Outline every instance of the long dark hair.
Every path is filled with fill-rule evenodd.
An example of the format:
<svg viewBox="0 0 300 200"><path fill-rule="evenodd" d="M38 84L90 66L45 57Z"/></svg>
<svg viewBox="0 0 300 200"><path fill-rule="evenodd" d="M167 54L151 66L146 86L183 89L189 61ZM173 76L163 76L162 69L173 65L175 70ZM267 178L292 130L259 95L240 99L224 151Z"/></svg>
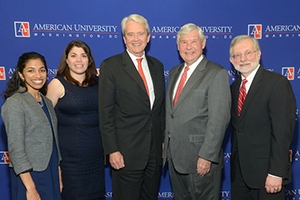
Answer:
<svg viewBox="0 0 300 200"><path fill-rule="evenodd" d="M29 61L30 60L40 59L44 65L48 75L48 68L44 56L36 52L26 52L20 56L16 67L14 72L13 72L12 76L8 82L7 85L6 89L3 94L5 99L9 98L11 96L21 87L25 88L24 92L26 92L28 90L25 83L20 77L18 72L22 73L23 75L23 71L26 65ZM46 94L47 88L47 83L45 83L39 91L44 95Z"/></svg>
<svg viewBox="0 0 300 200"><path fill-rule="evenodd" d="M96 68L95 62L90 48L86 43L80 40L74 40L69 43L66 48L62 56L57 72L57 76L65 76L68 81L73 83L76 85L80 86L80 85L79 81L78 81L71 76L70 71L70 70L66 61L66 60L71 49L74 47L82 48L88 56L89 64L88 62L88 67L85 73L86 76L84 81L82 82L82 86L87 85L91 86L97 84L97 82L95 78L97 73Z"/></svg>

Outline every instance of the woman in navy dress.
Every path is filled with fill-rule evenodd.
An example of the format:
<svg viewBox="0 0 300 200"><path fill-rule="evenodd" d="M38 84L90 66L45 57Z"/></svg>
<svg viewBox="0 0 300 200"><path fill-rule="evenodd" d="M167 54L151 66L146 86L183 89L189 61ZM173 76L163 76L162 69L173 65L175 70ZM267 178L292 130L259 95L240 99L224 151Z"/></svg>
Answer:
<svg viewBox="0 0 300 200"><path fill-rule="evenodd" d="M99 129L98 104L98 83L96 66L90 49L88 45L82 41L78 40L69 43L66 48L62 57L57 73L57 77L52 80L48 86L47 97L52 100L58 119L58 127L59 143L62 156L61 168L62 170L62 180L63 184L62 195L62 200L87 200L104 199L105 192L104 173L104 159L101 136Z"/></svg>
<svg viewBox="0 0 300 200"><path fill-rule="evenodd" d="M57 119L51 101L44 96L46 92L47 72L48 71L45 59L43 56L35 52L28 52L20 56L17 66L11 78L8 82L4 95L6 101L2 107L1 114L5 127L8 140L8 149L10 156L10 162L11 194L12 200L60 200L59 171L59 167L60 155L57 140Z"/></svg>

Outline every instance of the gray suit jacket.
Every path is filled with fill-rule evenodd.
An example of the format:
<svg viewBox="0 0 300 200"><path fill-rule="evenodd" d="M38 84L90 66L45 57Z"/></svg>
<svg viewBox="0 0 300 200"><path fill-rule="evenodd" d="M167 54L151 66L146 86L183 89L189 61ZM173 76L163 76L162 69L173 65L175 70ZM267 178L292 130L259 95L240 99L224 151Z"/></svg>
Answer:
<svg viewBox="0 0 300 200"><path fill-rule="evenodd" d="M36 171L44 171L48 165L52 153L53 141L53 135L51 127L47 117L44 112L31 94L27 92L23 93L17 92L5 101L1 111L2 118L4 123L8 140L8 149L10 156L10 166L14 168L14 170L17 175L23 172L31 170ZM42 95L48 109L52 123L57 148L58 147L57 130L57 119L51 101ZM58 148L59 162L61 159ZM22 91L23 89L18 90Z"/></svg>
<svg viewBox="0 0 300 200"><path fill-rule="evenodd" d="M168 148L175 168L179 173L197 173L196 169L198 157L203 158L212 162L211 171L223 168L223 162L222 143L226 129L230 120L230 114L231 100L230 89L227 71L221 66L215 63L209 61L204 57L188 80L174 108L173 103L173 96L174 86L179 76L184 64L179 65L172 69L169 74L168 89L166 100L166 121L165 144L165 156Z"/></svg>

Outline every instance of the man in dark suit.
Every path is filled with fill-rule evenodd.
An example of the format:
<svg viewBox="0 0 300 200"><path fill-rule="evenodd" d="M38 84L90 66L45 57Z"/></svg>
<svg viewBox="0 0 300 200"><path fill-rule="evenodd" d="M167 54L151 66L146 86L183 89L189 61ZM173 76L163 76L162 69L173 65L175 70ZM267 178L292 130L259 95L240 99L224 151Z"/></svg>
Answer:
<svg viewBox="0 0 300 200"><path fill-rule="evenodd" d="M231 180L232 200L284 200L284 195L285 185L291 181L291 166L289 153L289 149L294 133L296 107L295 98L289 81L282 75L266 70L259 64L261 55L260 47L257 40L247 35L240 35L233 39L230 46L230 61L241 75L231 86L232 100L232 107L231 111L232 121L232 139L231 162ZM239 91L245 91L244 103L241 97L244 93ZM246 82L244 87L242 82Z"/></svg>
<svg viewBox="0 0 300 200"><path fill-rule="evenodd" d="M169 73L168 90L166 98L166 114L165 153L167 156L172 186L176 200L220 200L221 177L221 173L223 165L222 143L226 129L230 120L230 113L231 99L228 75L227 71L221 66L206 59L202 53L206 43L206 39L200 27L190 23L183 26L177 34L177 44L180 56L185 62L173 68ZM164 155L164 163L166 159ZM181 93L179 92L182 87Z"/></svg>
<svg viewBox="0 0 300 200"><path fill-rule="evenodd" d="M156 200L158 195L158 189L161 171L163 134L164 128L164 81L163 64L158 60L153 57L145 55L145 48L150 39L150 32L147 20L143 17L137 14L133 14L121 20L123 39L127 49L122 53L108 58L102 62L100 69L101 74L99 80L99 100L100 128L102 136L104 150L106 154L109 154L109 161L113 169L112 174L113 196L113 200Z"/></svg>

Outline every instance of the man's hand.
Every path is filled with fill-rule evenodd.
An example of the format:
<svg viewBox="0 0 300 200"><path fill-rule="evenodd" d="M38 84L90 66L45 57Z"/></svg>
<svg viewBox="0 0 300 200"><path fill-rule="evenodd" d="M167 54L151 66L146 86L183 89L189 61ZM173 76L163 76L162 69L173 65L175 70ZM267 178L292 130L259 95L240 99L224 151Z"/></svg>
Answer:
<svg viewBox="0 0 300 200"><path fill-rule="evenodd" d="M118 150L117 152L111 153L109 156L109 160L110 164L114 169L118 170L125 167L124 160L122 155Z"/></svg>
<svg viewBox="0 0 300 200"><path fill-rule="evenodd" d="M266 179L265 186L267 194L268 193L276 193L281 191L282 187L282 178L280 177L276 177L269 175L268 175Z"/></svg>
<svg viewBox="0 0 300 200"><path fill-rule="evenodd" d="M197 173L201 176L203 176L207 174L208 173L209 173L211 166L211 162L202 158L199 158L197 162Z"/></svg>

